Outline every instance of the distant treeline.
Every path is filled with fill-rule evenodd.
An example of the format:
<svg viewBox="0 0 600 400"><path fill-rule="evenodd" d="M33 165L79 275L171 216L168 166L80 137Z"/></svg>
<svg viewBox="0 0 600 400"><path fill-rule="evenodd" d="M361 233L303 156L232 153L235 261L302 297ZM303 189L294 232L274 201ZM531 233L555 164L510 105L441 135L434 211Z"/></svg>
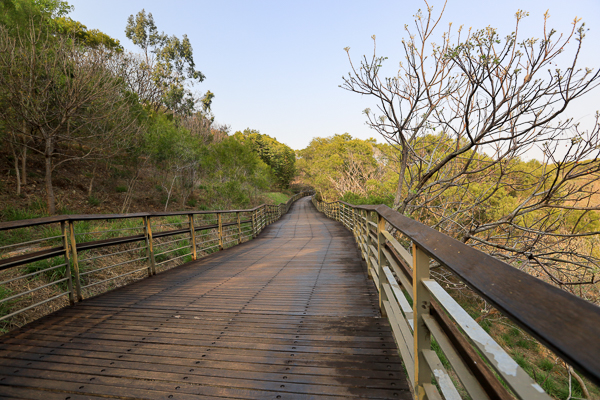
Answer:
<svg viewBox="0 0 600 400"><path fill-rule="evenodd" d="M72 8L67 2L58 0L0 0L0 140L12 153L13 169L16 175L15 195L20 195L22 186L27 184L28 157L43 157L47 210L50 215L56 212L55 177L57 168L67 163L85 162L98 166L109 165L127 177L126 194L121 211L128 212L140 177L149 174L167 195L165 210L174 199L184 204L200 186L206 193L231 200L237 205L247 205L253 196L273 188L287 188L295 173L295 154L290 148L255 130L247 130L230 136L230 127L216 123L211 107L215 94L208 90L200 96L194 87L205 80L204 74L196 69L192 47L186 35L180 38L159 32L151 14L142 11L123 22L126 35L140 50L136 53L125 51L119 41L96 29L90 29L69 17ZM92 175L103 168L92 167ZM90 196L94 190L90 183Z"/></svg>

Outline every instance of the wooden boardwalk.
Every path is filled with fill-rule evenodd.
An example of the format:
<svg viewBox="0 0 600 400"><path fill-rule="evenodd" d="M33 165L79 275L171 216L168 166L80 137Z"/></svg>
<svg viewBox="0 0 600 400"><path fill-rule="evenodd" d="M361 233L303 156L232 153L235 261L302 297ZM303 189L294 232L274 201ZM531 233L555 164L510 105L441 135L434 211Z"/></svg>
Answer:
<svg viewBox="0 0 600 400"><path fill-rule="evenodd" d="M351 232L314 210L309 198L303 198L279 221L271 225L256 239L63 309L0 338L0 398L63 400L108 398L179 399L345 399L352 398L387 399L407 399L411 397L388 322L380 317L377 301L377 290L367 277Z"/></svg>

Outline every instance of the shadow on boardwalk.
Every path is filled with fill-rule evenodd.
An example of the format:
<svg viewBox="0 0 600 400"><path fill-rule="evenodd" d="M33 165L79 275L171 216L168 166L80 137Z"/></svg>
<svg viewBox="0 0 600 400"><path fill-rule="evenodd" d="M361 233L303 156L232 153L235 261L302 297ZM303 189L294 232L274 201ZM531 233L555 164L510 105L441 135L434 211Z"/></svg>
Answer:
<svg viewBox="0 0 600 400"><path fill-rule="evenodd" d="M367 277L352 235L340 224L326 218L316 211L308 198L302 198L280 220L267 228L257 239L63 309L0 338L0 398L49 399L89 399L109 397L160 399L282 399L411 398L389 325L379 314L376 289Z"/></svg>

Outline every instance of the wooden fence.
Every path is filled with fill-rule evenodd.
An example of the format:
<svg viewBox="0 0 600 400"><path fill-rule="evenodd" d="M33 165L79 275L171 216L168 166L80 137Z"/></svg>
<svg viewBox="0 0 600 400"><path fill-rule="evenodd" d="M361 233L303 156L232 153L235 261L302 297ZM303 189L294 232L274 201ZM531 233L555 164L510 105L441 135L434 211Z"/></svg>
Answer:
<svg viewBox="0 0 600 400"><path fill-rule="evenodd" d="M600 384L600 308L516 269L507 264L404 216L384 205L370 206L356 206L341 201L328 203L319 201L313 196L313 204L328 217L337 220L353 232L367 266L368 271L379 291L379 307L391 324L399 352L403 359L416 399L461 399L457 389L431 345L431 337L435 338L459 380L472 399L514 399L513 395L520 399L551 399L544 391L443 288L429 275L432 262L442 266L471 288L499 311L596 384ZM410 243L410 252L399 242ZM396 231L393 236L385 226L391 227ZM438 385L432 384L432 377Z"/></svg>
<svg viewBox="0 0 600 400"><path fill-rule="evenodd" d="M0 314L0 321L7 321L25 312L54 301L54 309L68 303L73 304L88 296L110 289L118 282L122 284L130 280L154 275L159 271L238 244L256 237L266 226L276 221L288 211L293 202L310 193L302 191L280 205L262 205L248 210L192 211L120 214L65 215L0 223L0 275Z"/></svg>

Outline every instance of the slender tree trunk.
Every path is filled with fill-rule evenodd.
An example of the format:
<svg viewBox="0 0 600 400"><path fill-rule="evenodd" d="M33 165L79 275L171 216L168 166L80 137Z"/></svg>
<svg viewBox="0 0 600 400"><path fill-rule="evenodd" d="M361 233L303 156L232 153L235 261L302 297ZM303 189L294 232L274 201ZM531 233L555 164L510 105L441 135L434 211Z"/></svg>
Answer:
<svg viewBox="0 0 600 400"><path fill-rule="evenodd" d="M25 144L24 142L22 150L21 166L22 170L21 174L22 180L22 184L25 185L27 184L26 162L27 158L27 148Z"/></svg>
<svg viewBox="0 0 600 400"><path fill-rule="evenodd" d="M93 186L93 182L94 182L97 165L98 164L95 164L92 173L92 175L88 189L88 196L89 198L92 194Z"/></svg>
<svg viewBox="0 0 600 400"><path fill-rule="evenodd" d="M168 196L166 202L164 211L166 212L168 207L169 202L172 192L175 181L177 177L177 175L176 174L173 178L170 188L168 191ZM166 190L166 187L165 188Z"/></svg>
<svg viewBox="0 0 600 400"><path fill-rule="evenodd" d="M15 149L15 145L11 142L10 145L14 159L14 164L16 176L17 188L16 192L17 196L20 196L21 192L21 183L19 167L19 159L17 155L17 153Z"/></svg>
<svg viewBox="0 0 600 400"><path fill-rule="evenodd" d="M137 168L135 173L131 180L129 180L128 185L128 187L124 202L121 211L122 215L124 213L128 213L132 200L134 192L134 188L137 181L139 177L140 170L141 169Z"/></svg>
<svg viewBox="0 0 600 400"><path fill-rule="evenodd" d="M52 180L52 161L53 145L51 139L47 139L45 149L45 184L47 196L47 202L48 212L51 216L55 214L55 197L53 189Z"/></svg>
<svg viewBox="0 0 600 400"><path fill-rule="evenodd" d="M23 129L24 135L22 139L23 142L21 154L22 154L22 160L21 158L22 164L21 166L22 170L21 177L23 186L27 184L26 164L27 152L27 145L26 147L27 141L26 124L24 120L23 123Z"/></svg>
<svg viewBox="0 0 600 400"><path fill-rule="evenodd" d="M395 196L394 203L394 209L403 212L406 206L407 205L402 205L402 210L400 210L403 198L402 192L404 188L405 178L405 174L407 166L408 158L408 148L405 144L402 148L401 163L399 174L399 180Z"/></svg>

